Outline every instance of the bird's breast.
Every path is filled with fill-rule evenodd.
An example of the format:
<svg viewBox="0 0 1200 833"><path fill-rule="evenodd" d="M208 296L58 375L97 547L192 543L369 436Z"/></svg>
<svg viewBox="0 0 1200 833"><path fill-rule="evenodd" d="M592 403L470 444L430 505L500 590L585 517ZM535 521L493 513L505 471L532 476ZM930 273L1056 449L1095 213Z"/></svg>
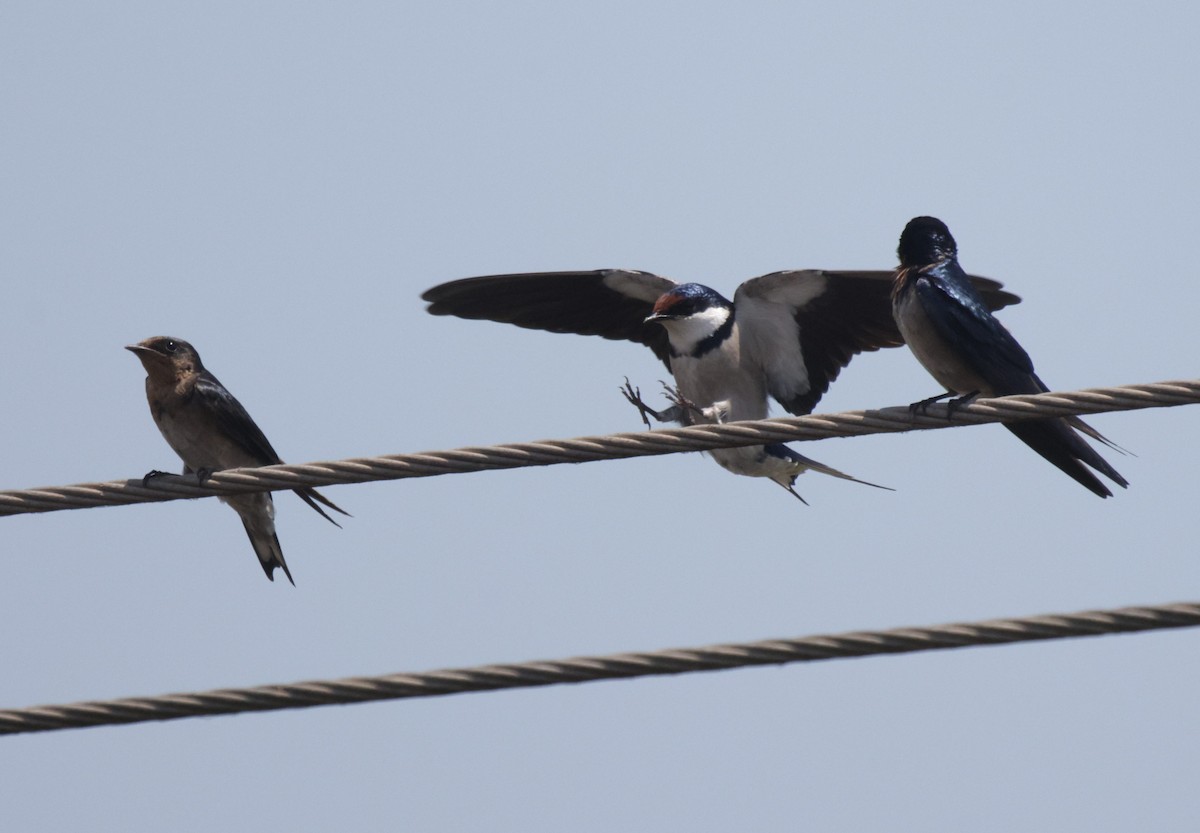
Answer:
<svg viewBox="0 0 1200 833"><path fill-rule="evenodd" d="M237 467L262 465L262 461L257 460L229 438L227 434L194 402L182 403L167 401L156 402L151 398L151 410L157 425L165 440L191 470L205 469L218 470Z"/></svg>
<svg viewBox="0 0 1200 833"><path fill-rule="evenodd" d="M897 326L913 354L932 376L949 391L959 394L978 392L986 396L992 395L991 385L963 359L960 352L941 334L927 313L916 291L900 291L895 297L893 311Z"/></svg>
<svg viewBox="0 0 1200 833"><path fill-rule="evenodd" d="M703 409L718 405L722 413L720 421L729 421L766 418L767 412L767 399L765 383L760 374L745 366L735 332L723 344L699 357L681 356L671 358L671 369L681 396Z"/></svg>

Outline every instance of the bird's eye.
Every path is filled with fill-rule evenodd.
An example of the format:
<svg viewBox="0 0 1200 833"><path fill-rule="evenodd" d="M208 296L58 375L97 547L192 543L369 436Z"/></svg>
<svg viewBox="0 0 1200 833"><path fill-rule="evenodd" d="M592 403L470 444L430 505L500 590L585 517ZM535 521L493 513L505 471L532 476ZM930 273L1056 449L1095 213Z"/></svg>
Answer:
<svg viewBox="0 0 1200 833"><path fill-rule="evenodd" d="M177 352L178 347L177 343L172 340L167 340L164 344L164 351L169 354L173 354Z"/></svg>

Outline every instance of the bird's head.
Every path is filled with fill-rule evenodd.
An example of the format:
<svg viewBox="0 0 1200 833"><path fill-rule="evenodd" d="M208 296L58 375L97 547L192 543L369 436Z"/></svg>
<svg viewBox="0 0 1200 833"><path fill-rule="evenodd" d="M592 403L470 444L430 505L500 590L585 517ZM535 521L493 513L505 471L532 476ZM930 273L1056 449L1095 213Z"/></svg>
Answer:
<svg viewBox="0 0 1200 833"><path fill-rule="evenodd" d="M185 340L163 336L155 336L125 347L138 357L150 377L157 381L170 382L203 370L203 366L195 348Z"/></svg>
<svg viewBox="0 0 1200 833"><path fill-rule="evenodd" d="M702 342L715 336L724 328L731 325L734 308L730 302L711 288L696 283L688 283L677 286L659 297L645 323L659 323L665 328L674 351L681 354L693 354Z"/></svg>
<svg viewBox="0 0 1200 833"><path fill-rule="evenodd" d="M897 252L901 266L918 268L951 259L957 256L956 243L947 226L939 219L927 216L911 219L901 234Z"/></svg>

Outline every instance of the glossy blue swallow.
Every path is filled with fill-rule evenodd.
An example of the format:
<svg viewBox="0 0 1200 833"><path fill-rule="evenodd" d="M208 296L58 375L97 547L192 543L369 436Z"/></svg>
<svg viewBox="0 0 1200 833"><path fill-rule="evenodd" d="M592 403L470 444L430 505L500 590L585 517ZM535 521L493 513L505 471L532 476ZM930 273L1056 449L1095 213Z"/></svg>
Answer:
<svg viewBox="0 0 1200 833"><path fill-rule="evenodd" d="M910 221L900 237L898 252L900 265L895 274L892 296L895 321L915 357L948 392L912 405L914 410L953 395L950 411L976 397L1042 393L1050 390L1036 374L1029 355L991 312L958 263L956 242L945 224L934 217L918 217ZM1101 498L1113 494L1087 467L1091 467L1124 488L1128 482L1075 432L1080 432L1115 449L1120 449L1076 416L1044 420L1004 423L1006 428L1050 462Z"/></svg>
<svg viewBox="0 0 1200 833"><path fill-rule="evenodd" d="M773 273L746 281L738 288L731 301L711 288L694 283L681 284L647 272L611 269L594 271L510 274L462 279L431 288L422 295L432 314L505 322L528 328L630 341L648 346L674 376L673 407L660 411L650 409L627 383L625 394L642 414L687 425L765 418L771 397L794 415L809 414L845 365L858 353L903 344L889 304L892 272L799 270ZM711 450L712 459L734 474L769 478L799 498L793 487L797 475L807 470L863 482L803 456L780 442L761 446ZM993 281L977 277L980 290L995 309L1019 300Z"/></svg>
<svg viewBox="0 0 1200 833"><path fill-rule="evenodd" d="M196 473L201 480L221 469L282 464L282 460L243 406L202 363L194 347L182 339L159 336L125 347L137 356L147 372L146 393L153 419L165 439L185 463L184 474ZM274 504L270 491L219 497L239 514L253 548L268 579L273 580L273 569L280 567L290 582L295 585L276 534ZM309 486L292 490L323 517L337 525L318 503L344 515L349 514ZM152 471L146 476L146 480L162 472Z"/></svg>

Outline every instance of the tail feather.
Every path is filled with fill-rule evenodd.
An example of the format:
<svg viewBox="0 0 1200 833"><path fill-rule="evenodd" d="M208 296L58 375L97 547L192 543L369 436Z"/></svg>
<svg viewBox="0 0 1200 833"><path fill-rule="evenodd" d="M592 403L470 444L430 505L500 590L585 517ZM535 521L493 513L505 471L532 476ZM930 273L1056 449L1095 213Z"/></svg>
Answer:
<svg viewBox="0 0 1200 833"><path fill-rule="evenodd" d="M276 567L280 567L291 584L295 587L295 582L285 561L279 541L272 524L270 529L263 528L260 524L243 517L243 524L253 548L268 579L273 581L273 572Z"/></svg>
<svg viewBox="0 0 1200 833"><path fill-rule="evenodd" d="M352 517L349 513L342 509L311 487L304 487L292 490L311 507L327 520L339 528L342 527L324 511L317 503L323 504L339 513L348 517Z"/></svg>
<svg viewBox="0 0 1200 833"><path fill-rule="evenodd" d="M1083 421L1079 416L1073 415L1052 421L1062 423L1074 429L1122 454L1132 454L1130 452L1110 440L1088 424ZM1088 448L1086 454L1100 461L1100 466L1097 466L1085 456L1078 458L1096 468L1124 487L1128 485L1108 464L1085 443L1080 442L1083 446ZM1015 388L1005 391L1010 394L1017 393L1051 393L1050 388L1035 374L1030 375L1029 380L1032 386Z"/></svg>
<svg viewBox="0 0 1200 833"><path fill-rule="evenodd" d="M799 454L789 447L781 443L764 446L764 451L769 455L783 458L801 465L806 469L860 484L890 491L896 491L892 488L872 483L855 477ZM790 483L794 483L796 475L792 475Z"/></svg>
<svg viewBox="0 0 1200 833"><path fill-rule="evenodd" d="M239 515L257 557L268 579L274 581L273 572L276 567L282 568L289 581L295 586L294 580L286 563L276 532L274 520L274 504L269 492L224 497L220 499L231 506Z"/></svg>
<svg viewBox="0 0 1200 833"><path fill-rule="evenodd" d="M1005 427L1044 458L1095 494L1103 498L1112 496L1111 490L1089 470L1087 465L1099 472L1123 488L1128 487L1128 482L1084 440L1073 429L1074 423L1064 419L1054 419L1005 424ZM1108 441L1080 420L1077 420L1086 434L1111 445Z"/></svg>
<svg viewBox="0 0 1200 833"><path fill-rule="evenodd" d="M1122 454L1134 456L1130 451L1120 446L1103 435L1076 415L1063 418L1071 427L1093 439Z"/></svg>

